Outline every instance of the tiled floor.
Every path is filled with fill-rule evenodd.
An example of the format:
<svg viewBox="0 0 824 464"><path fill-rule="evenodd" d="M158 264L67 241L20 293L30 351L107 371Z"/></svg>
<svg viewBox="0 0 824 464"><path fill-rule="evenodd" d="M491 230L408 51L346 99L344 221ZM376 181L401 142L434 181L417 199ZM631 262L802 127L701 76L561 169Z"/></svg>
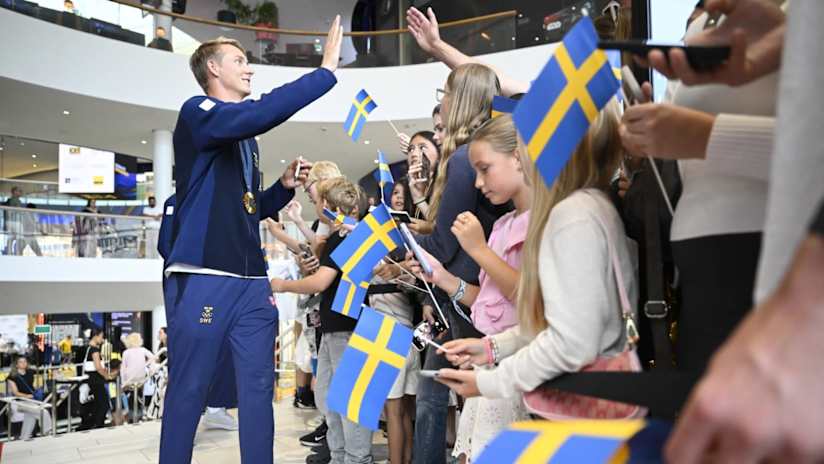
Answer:
<svg viewBox="0 0 824 464"><path fill-rule="evenodd" d="M160 421L155 421L69 434L8 443L2 448L2 464L134 464L157 463L160 431ZM275 405L275 462L285 464L304 463L310 449L300 445L297 438L314 428L307 423L319 416L316 410L298 410L293 407L289 397ZM200 428L196 438L192 462L199 464L225 464L240 463L237 431L207 430ZM387 459L386 441L380 432L374 435L373 455L378 462Z"/></svg>

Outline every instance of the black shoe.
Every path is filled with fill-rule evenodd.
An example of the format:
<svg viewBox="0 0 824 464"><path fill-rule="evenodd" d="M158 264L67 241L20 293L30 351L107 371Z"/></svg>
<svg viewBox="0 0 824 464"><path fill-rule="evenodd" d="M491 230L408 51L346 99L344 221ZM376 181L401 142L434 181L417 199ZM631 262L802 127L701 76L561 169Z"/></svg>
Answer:
<svg viewBox="0 0 824 464"><path fill-rule="evenodd" d="M331 455L327 446L322 449L318 449L320 452L307 456L305 460L306 464L328 464L331 460Z"/></svg>
<svg viewBox="0 0 824 464"><path fill-rule="evenodd" d="M316 409L316 405L313 398L311 396L308 400L304 398L300 398L296 397L293 402L293 407L300 409Z"/></svg>
<svg viewBox="0 0 824 464"><path fill-rule="evenodd" d="M328 428L326 422L324 422L313 431L299 438L300 443L305 446L313 447L320 446L322 442L324 442Z"/></svg>

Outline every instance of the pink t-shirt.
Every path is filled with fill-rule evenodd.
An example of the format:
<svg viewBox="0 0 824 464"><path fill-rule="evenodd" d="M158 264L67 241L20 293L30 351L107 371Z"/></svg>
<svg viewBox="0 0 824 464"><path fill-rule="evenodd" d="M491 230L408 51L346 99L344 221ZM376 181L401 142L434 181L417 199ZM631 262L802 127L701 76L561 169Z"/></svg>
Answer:
<svg viewBox="0 0 824 464"><path fill-rule="evenodd" d="M148 361L154 356L149 350L143 347L131 348L124 351L122 356L121 377L124 384L142 381L146 376L146 368Z"/></svg>
<svg viewBox="0 0 824 464"><path fill-rule="evenodd" d="M479 293L471 308L472 320L475 327L483 333L489 335L499 333L519 323L514 302L507 299L487 274L482 269L479 276L480 288ZM529 210L516 216L517 212L513 211L498 219L493 226L488 243L489 247L500 257L513 268L519 268L521 260L521 252L526 236L529 219Z"/></svg>

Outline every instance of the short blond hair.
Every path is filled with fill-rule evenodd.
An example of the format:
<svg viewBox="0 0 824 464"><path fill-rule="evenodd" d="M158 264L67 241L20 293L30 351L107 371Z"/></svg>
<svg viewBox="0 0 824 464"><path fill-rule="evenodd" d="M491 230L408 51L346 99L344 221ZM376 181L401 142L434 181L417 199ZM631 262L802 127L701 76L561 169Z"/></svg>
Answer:
<svg viewBox="0 0 824 464"><path fill-rule="evenodd" d="M125 342L124 342L127 348L137 348L142 347L144 342L142 336L138 333L134 332L125 337Z"/></svg>
<svg viewBox="0 0 824 464"><path fill-rule="evenodd" d="M308 174L307 178L306 185L332 178L341 177L342 174L336 163L329 161L319 161L314 163Z"/></svg>
<svg viewBox="0 0 824 464"><path fill-rule="evenodd" d="M321 181L318 186L318 194L320 199L328 203L328 207L334 211L336 209L348 216L354 216L357 212L360 197L358 187L345 177L341 176Z"/></svg>
<svg viewBox="0 0 824 464"><path fill-rule="evenodd" d="M209 74L207 64L209 60L217 57L218 61L222 58L221 45L230 45L236 47L246 56L246 51L239 41L221 36L215 39L203 42L191 56L189 62L191 70L201 88L208 93L208 78Z"/></svg>

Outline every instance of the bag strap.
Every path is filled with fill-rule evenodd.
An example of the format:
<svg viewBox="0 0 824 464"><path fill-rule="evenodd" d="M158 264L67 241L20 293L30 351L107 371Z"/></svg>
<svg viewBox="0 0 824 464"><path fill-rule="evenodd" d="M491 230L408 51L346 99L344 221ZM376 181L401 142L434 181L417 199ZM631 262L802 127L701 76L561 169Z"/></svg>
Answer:
<svg viewBox="0 0 824 464"><path fill-rule="evenodd" d="M664 295L664 271L661 244L661 228L659 214L660 199L658 195L653 194L644 201L644 216L643 225L645 258L646 290L647 300L644 304L644 314L649 322L652 339L653 351L656 369L672 369L673 365L672 347L668 334L668 321L669 305ZM664 189L663 184L656 185L651 176L644 176L645 184L645 192L651 193L659 188ZM655 163L650 160L650 164L654 169Z"/></svg>
<svg viewBox="0 0 824 464"><path fill-rule="evenodd" d="M624 322L625 333L627 342L627 349L631 348L637 344L639 336L638 331L633 318L632 308L625 285L620 263L616 251L616 242L610 230L603 218L613 213L617 218L617 212L610 206L608 211L602 202L606 201L593 192L586 191L595 202L599 209L598 214L594 215L596 220L604 231L607 241L607 246L612 264L614 277L619 295L619 299L621 307L621 315Z"/></svg>
<svg viewBox="0 0 824 464"><path fill-rule="evenodd" d="M14 377L16 377L20 378L21 381L26 387L29 391L31 394L35 394L35 391L33 387L28 384L25 380L24 376L18 375Z"/></svg>

